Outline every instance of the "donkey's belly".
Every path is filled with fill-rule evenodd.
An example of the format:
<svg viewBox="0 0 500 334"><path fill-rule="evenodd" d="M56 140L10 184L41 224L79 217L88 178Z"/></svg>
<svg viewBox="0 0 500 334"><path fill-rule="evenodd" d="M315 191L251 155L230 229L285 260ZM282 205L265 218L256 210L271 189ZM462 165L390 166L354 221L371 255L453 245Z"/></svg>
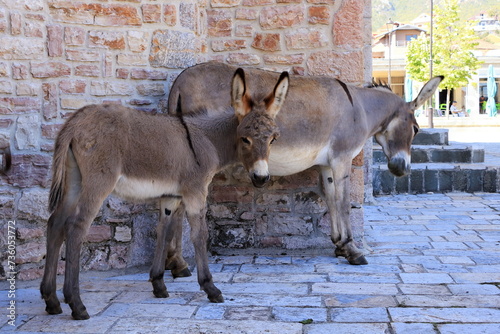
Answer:
<svg viewBox="0 0 500 334"><path fill-rule="evenodd" d="M159 180L151 180L131 178L122 175L118 180L113 191L116 195L126 199L145 199L158 198L167 195L178 195L178 183Z"/></svg>
<svg viewBox="0 0 500 334"><path fill-rule="evenodd" d="M327 157L328 153L328 145L322 148L286 148L272 147L269 158L269 171L271 175L280 176L291 175L305 170L316 165L327 165L328 161Z"/></svg>

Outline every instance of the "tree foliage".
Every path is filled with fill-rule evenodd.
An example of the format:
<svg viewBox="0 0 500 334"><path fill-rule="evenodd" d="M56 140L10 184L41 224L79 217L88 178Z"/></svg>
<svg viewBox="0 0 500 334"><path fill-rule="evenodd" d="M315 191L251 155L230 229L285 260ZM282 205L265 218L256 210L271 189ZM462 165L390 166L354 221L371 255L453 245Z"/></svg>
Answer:
<svg viewBox="0 0 500 334"><path fill-rule="evenodd" d="M433 57L433 76L440 75L444 75L445 79L440 83L440 88L449 90L461 87L466 86L472 75L479 67L481 63L477 59L472 52L478 43L473 28L474 23L460 20L458 0L443 0L441 6L435 8L432 51ZM430 37L425 34L421 34L418 38L410 42L407 50L406 59L406 71L415 80L424 82L430 79Z"/></svg>

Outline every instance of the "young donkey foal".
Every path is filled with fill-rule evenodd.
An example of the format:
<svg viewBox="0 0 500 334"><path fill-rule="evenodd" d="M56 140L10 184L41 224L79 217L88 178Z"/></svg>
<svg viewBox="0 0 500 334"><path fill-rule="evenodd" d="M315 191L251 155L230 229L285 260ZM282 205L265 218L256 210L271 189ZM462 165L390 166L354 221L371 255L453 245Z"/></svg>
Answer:
<svg viewBox="0 0 500 334"><path fill-rule="evenodd" d="M272 93L261 100L250 100L246 87L244 72L239 68L232 77L231 96L234 113L220 113L215 117L152 116L127 107L115 105L91 105L78 110L65 124L57 137L53 166L53 179L50 194L50 209L53 213L48 220L46 265L40 290L49 314L57 314L62 312L56 293L56 277L57 263L62 243L66 239L66 265L63 291L65 300L71 308L73 319L88 319L89 315L80 297L79 286L80 251L89 227L106 197L113 192L123 198L135 200L162 199L162 210L156 254L160 254L154 262L163 261L163 244L172 238L171 216L186 211L191 228L191 239L194 244L199 284L212 302L222 302L223 298L219 289L214 284L209 270L206 247L208 235L205 216L208 187L214 175L225 166L241 161L256 184L262 184L269 178L266 164L270 144L279 134L274 119L281 107L288 89L288 76L286 72L282 73ZM154 265L151 272L155 295L162 297L168 296L163 280L163 268L160 273Z"/></svg>
<svg viewBox="0 0 500 334"><path fill-rule="evenodd" d="M415 109L424 103L435 91L443 77L435 77L426 83L414 101L406 102L388 89L381 87L364 88L347 85L339 80L327 77L301 76L294 76L290 82L288 94L281 111L277 116L276 122L280 129L280 137L271 148L268 167L271 175L283 176L300 172L313 166L320 166L325 200L329 209L331 220L331 238L336 248L335 252L336 256L344 256L352 265L367 264L364 254L354 245L349 219L350 209L349 182L352 160L361 150L367 139L374 135L388 159L388 169L397 176L406 175L410 170L410 151L412 139L419 129L414 114ZM196 92L187 99L182 100L182 110L187 112L201 110L216 111L231 103L225 95L229 88L226 82L235 68L226 64L210 62L189 67L179 75L173 85L169 96L168 113L173 112L179 96L183 96L188 92ZM278 73L250 68L246 70L248 77L248 85L255 96L264 93L259 89L276 80ZM168 245L168 269L177 270L176 264L182 265L180 245L179 241L182 229L176 228L175 242Z"/></svg>

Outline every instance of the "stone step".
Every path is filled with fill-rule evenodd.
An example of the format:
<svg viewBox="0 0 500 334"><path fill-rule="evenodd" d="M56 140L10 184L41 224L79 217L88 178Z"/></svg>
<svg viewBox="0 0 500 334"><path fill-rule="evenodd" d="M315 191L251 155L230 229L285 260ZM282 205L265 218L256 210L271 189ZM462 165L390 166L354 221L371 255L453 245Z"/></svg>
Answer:
<svg viewBox="0 0 500 334"><path fill-rule="evenodd" d="M419 131L413 140L412 145L449 145L448 136L448 129L424 128Z"/></svg>
<svg viewBox="0 0 500 334"><path fill-rule="evenodd" d="M480 163L484 162L484 148L478 146L454 144L449 146L435 145L412 145L411 155L412 163ZM373 146L373 164L387 164L387 160L385 155L382 150L381 146L377 144Z"/></svg>
<svg viewBox="0 0 500 334"><path fill-rule="evenodd" d="M494 166L488 166L484 163L476 164L458 164L432 163L428 164L420 163L414 163L410 174L404 177L397 178L389 172L386 165L382 165L374 166L373 173L373 191L374 195L392 194L401 193L420 193L437 192L441 193L450 192L487 192L492 193L500 191L500 167Z"/></svg>

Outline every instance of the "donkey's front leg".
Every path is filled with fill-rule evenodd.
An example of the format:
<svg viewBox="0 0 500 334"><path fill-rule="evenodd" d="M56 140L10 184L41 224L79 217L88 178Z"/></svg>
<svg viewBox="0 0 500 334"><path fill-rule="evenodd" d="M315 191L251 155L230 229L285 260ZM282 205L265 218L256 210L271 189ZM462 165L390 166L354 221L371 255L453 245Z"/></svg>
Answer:
<svg viewBox="0 0 500 334"><path fill-rule="evenodd" d="M191 229L191 239L194 245L195 251L195 257L197 268L198 281L201 288L203 290L207 293L208 298L211 302L218 303L222 303L224 300L220 290L215 286L209 269L208 262L207 244L208 238L208 230L206 222L206 209L202 209L201 212L192 215L188 213L188 218Z"/></svg>
<svg viewBox="0 0 500 334"><path fill-rule="evenodd" d="M150 280L152 283L154 295L159 298L165 298L169 296L164 282L164 276L165 250L165 246L170 243L174 235L173 229L175 217L179 214L184 214L183 205L180 198L162 198L160 201L160 214L159 223L157 227L157 242L152 266L150 272Z"/></svg>
<svg viewBox="0 0 500 334"><path fill-rule="evenodd" d="M351 159L346 162L330 164L334 167L333 171L330 167L323 167L321 171L322 175L323 186L331 218L331 239L336 247L335 252L335 256L344 256L350 264L357 265L363 265L368 263L362 252L358 249L353 240L350 222L350 179Z"/></svg>

